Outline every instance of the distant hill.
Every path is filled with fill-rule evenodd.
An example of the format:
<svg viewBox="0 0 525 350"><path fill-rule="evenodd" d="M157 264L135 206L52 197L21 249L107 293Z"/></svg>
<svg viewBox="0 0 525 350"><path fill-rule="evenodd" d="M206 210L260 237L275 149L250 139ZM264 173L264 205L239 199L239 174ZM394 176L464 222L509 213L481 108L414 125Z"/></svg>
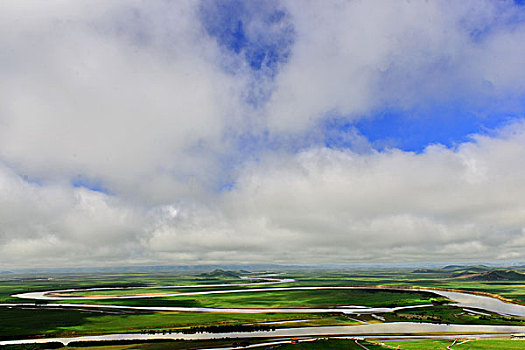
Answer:
<svg viewBox="0 0 525 350"><path fill-rule="evenodd" d="M493 269L488 266L484 265L462 265L464 266L458 265L450 265L443 267L442 270L446 270L452 272L462 271L466 272L479 273L492 270Z"/></svg>
<svg viewBox="0 0 525 350"><path fill-rule="evenodd" d="M208 277L219 278L217 277L224 278L240 278L240 276L237 272L219 269L215 269L214 271L206 273L202 273L198 275L201 277Z"/></svg>
<svg viewBox="0 0 525 350"><path fill-rule="evenodd" d="M480 273L472 274L467 273L459 275L455 277L467 280L480 281L525 281L525 274L520 273L512 270L494 270L492 271L488 271Z"/></svg>
<svg viewBox="0 0 525 350"><path fill-rule="evenodd" d="M445 273L445 271L434 269L418 268L420 269L413 270L412 273Z"/></svg>
<svg viewBox="0 0 525 350"><path fill-rule="evenodd" d="M442 267L442 270L453 270L460 269L464 268L464 266L458 265L448 265L444 267Z"/></svg>

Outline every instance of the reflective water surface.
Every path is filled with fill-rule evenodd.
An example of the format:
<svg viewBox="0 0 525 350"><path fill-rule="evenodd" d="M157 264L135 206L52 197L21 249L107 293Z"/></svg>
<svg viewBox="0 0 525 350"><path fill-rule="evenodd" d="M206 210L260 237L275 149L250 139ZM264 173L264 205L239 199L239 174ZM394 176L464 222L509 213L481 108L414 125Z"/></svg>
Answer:
<svg viewBox="0 0 525 350"><path fill-rule="evenodd" d="M312 336L344 335L353 336L383 335L414 334L450 333L471 334L479 333L484 335L491 334L497 334L506 335L516 333L525 333L525 326L519 326L477 325L436 324L405 322L397 322L395 323L383 323L349 326L323 326L315 327L283 328L272 331L265 332L261 331L248 333L244 332L214 333L184 334L116 334L97 336L90 336L70 338L29 339L23 340L0 341L0 345L27 343L27 342L38 343L56 341L66 344L72 341L128 340L163 339L182 339L186 340L201 339L235 338L258 337L270 338L275 337Z"/></svg>

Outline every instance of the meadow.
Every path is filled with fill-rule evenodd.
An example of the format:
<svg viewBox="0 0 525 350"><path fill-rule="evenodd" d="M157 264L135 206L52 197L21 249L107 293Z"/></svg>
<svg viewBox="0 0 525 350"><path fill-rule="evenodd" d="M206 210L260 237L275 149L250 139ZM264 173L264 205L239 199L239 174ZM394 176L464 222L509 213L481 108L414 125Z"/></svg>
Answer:
<svg viewBox="0 0 525 350"><path fill-rule="evenodd" d="M251 292L246 288L246 292L240 293L213 294L201 295L161 297L157 298L113 299L68 300L68 302L75 302L101 304L159 306L179 306L225 308L291 308L295 307L302 308L307 307L318 308L353 305L376 307L389 307L406 306L432 303L432 301L441 300L445 301L445 298L439 298L430 293L381 290L370 289L360 290L299 290ZM143 290L136 293L150 293ZM151 292L156 293L156 290Z"/></svg>
<svg viewBox="0 0 525 350"><path fill-rule="evenodd" d="M456 277L462 271L414 271L410 269L388 269L308 270L287 270L278 278L289 278L295 281L272 285L254 286L238 286L237 284L264 281L259 279L249 280L242 277L258 275L239 272L182 273L178 272L109 274L54 274L10 275L0 276L0 303L24 303L25 307L0 307L0 339L89 335L119 333L180 331L194 327L259 325L269 322L290 321L282 324L272 323L273 328L336 325L350 325L383 322L415 322L473 324L525 325L525 318L503 316L491 313L484 315L468 313L461 308L446 304L447 300L430 293L408 290L382 290L370 289L348 290L297 290L265 292L249 292L253 288L300 286L368 286L442 288L491 293L520 302L525 301L525 287L522 281L488 281L470 280ZM81 288L133 287L151 287L152 288L109 290L76 291L75 295L121 295L155 293L169 293L233 289L247 289L242 293L235 293L127 299L67 300L67 303L134 305L147 306L181 306L227 308L270 308L303 307L322 308L351 305L375 307L387 307L423 304L434 304L430 307L400 310L394 313L349 315L334 313L317 314L313 313L243 313L164 312L105 309L81 307L77 310L48 308L45 304L62 301L50 301L42 302L12 297L15 293ZM197 288L157 288L172 285L205 285ZM226 284L229 286L211 287L215 284ZM470 346L476 343L466 342Z"/></svg>
<svg viewBox="0 0 525 350"><path fill-rule="evenodd" d="M517 350L525 348L525 340L501 339L459 339L452 348L455 350ZM452 344L452 340L427 340L423 341L400 341L386 342L386 344L394 348L399 347L400 349L411 350L444 350L447 346Z"/></svg>
<svg viewBox="0 0 525 350"><path fill-rule="evenodd" d="M73 343L69 346L61 346L57 344L36 344L5 346L3 350L37 350L50 349L71 350L75 349L82 350L134 350L138 349L145 350L191 350L204 349L210 347L227 347L231 346L241 348L247 345L256 345L262 340L246 338L240 341L224 339L213 340L171 341L162 340L145 342L128 342L124 341L108 342L85 343L79 342ZM382 341L374 340L360 340L359 344L370 350L385 350L389 349L410 350L446 350L454 341L453 339L439 340ZM355 339L318 339L314 341L303 341L293 344L289 342L279 345L257 347L257 349L266 350L360 350L364 348L355 343ZM525 348L525 340L501 339L457 339L452 348L456 350L516 350Z"/></svg>

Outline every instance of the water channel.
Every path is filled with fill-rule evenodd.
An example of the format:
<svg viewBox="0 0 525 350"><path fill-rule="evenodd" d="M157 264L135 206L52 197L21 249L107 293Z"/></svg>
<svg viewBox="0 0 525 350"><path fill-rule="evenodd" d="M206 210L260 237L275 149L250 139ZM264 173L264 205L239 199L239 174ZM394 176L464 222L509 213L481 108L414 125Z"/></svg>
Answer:
<svg viewBox="0 0 525 350"><path fill-rule="evenodd" d="M345 336L371 336L401 334L408 334L417 336L441 333L475 334L479 336L496 334L507 335L514 333L525 333L525 326L436 324L407 322L392 322L390 323L377 323L347 326L321 326L311 327L281 328L271 331L185 334L117 334L68 338L27 339L21 340L0 341L0 345L57 341L67 344L72 341L121 340L176 339L190 340L195 339L207 339L260 337L269 338L276 337L340 335ZM44 307L52 307L122 309L161 311L250 313L265 313L269 312L284 313L315 313L338 312L348 314L379 313L391 312L407 308L424 307L431 305L420 305L389 308L366 307L353 305L329 308L218 308L125 306L117 305L59 303L61 304L49 304ZM476 295L470 293L420 289L381 288L381 290L397 290L430 292L447 298L454 301L453 305L506 315L525 317L525 306L502 301L493 297ZM291 290L373 289L373 287L321 286L310 286L306 287L282 287L200 291L156 294L148 297L173 296L231 293L284 291ZM12 296L24 299L43 300L92 299L117 298L114 296L52 296L58 293L76 293L85 291L134 289L134 286L124 288L101 288L73 289L24 293ZM217 287L236 286L231 284L220 284L216 285L184 286L140 287L141 289L152 288L192 288L201 287L212 288ZM284 283L294 281L286 279L272 279L265 282L238 284L244 286L252 286L271 283ZM27 306L27 303L0 304L0 306L7 307ZM117 297L124 298L144 298L144 295L125 295Z"/></svg>

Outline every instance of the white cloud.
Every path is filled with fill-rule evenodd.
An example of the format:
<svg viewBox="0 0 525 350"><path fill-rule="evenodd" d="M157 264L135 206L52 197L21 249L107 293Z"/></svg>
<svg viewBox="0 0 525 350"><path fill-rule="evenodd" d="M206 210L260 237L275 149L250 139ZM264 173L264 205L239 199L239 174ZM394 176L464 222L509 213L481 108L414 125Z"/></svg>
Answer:
<svg viewBox="0 0 525 350"><path fill-rule="evenodd" d="M521 43L525 40L525 28L524 24L502 25L512 16L519 16L521 10L517 9L509 2L479 1L342 1L323 2L315 1L302 2L290 1L286 4L291 10L296 32L296 40L290 60L276 80L276 86L268 106L268 122L271 129L277 131L303 131L328 115L346 115L354 119L370 113L375 109L388 108L411 109L427 102L446 103L460 99L475 105L487 103L486 99L507 99L509 95L520 96L525 92L522 63L525 59L525 49Z"/></svg>
<svg viewBox="0 0 525 350"><path fill-rule="evenodd" d="M189 177L197 178L197 185L207 185L206 173L217 173L216 156L226 151L229 146L223 139L224 131L235 122L241 83L222 71L213 61L216 57L215 44L210 40L206 40L197 23L194 2L178 2L170 6L158 4L135 9L131 3L110 2L103 6L94 6L85 17L77 13L86 6L60 6L37 10L31 7L2 12L1 22L8 28L0 40L7 51L7 64L3 65L0 87L2 98L2 111L0 135L0 157L31 177L43 179L69 179L78 175L103 180L105 185L120 193L159 201L184 192ZM141 15L132 16L134 10Z"/></svg>
<svg viewBox="0 0 525 350"><path fill-rule="evenodd" d="M315 125L329 114L358 118L382 108L412 109L420 105L460 100L490 117L491 112L520 108L516 101L524 95L525 28L510 2L335 1L283 2L295 31L288 61L279 64L274 78L264 72L253 73L240 55L233 58L202 26L197 1L157 2L83 1L71 2L4 2L0 4L0 262L4 266L29 266L233 262L377 262L522 259L525 221L525 127L518 122L491 135L478 135L452 149L433 144L420 154L394 149L377 152L357 130L348 132L345 141L352 149L329 149L310 139ZM264 33L265 22L256 20L246 27L254 41ZM264 45L289 30L274 23ZM71 185L75 181L101 185L108 194ZM301 147L280 148L277 140L300 140ZM225 62L234 62L238 70L225 72ZM232 190L217 190L231 179ZM253 105L246 100L250 93L259 99ZM290 42L276 39L284 48Z"/></svg>
<svg viewBox="0 0 525 350"><path fill-rule="evenodd" d="M216 261L208 256L209 252L224 252L226 261L257 261L300 262L366 262L377 261L392 262L430 260L465 259L492 260L507 256L523 259L523 228L525 224L525 185L522 180L525 175L525 168L520 160L525 156L525 126L518 124L507 127L496 137L476 136L473 141L459 145L457 149L434 146L428 147L422 155L394 150L382 153L358 154L345 150L311 149L296 155L278 155L247 167L242 171L235 189L223 197L222 215L213 210L197 211L195 215L154 230L150 241L151 249L166 252L186 249L205 261ZM481 177L471 164L483 169Z"/></svg>
<svg viewBox="0 0 525 350"><path fill-rule="evenodd" d="M523 229L525 225L525 185L522 180L525 175L525 125L513 124L492 137L479 136L455 149L432 145L420 154L396 150L361 154L350 151L313 148L294 155L287 154L273 155L242 168L235 187L209 203L179 201L152 208L128 203L113 196L80 188L72 189L65 186L44 186L28 183L8 169L2 168L0 173L2 265L30 265L40 260L48 264L97 264L92 257L103 259L109 264L128 263L156 263L279 262L283 263L346 262L395 262L418 261L523 259ZM473 168L472 163L483 169L481 177Z"/></svg>

